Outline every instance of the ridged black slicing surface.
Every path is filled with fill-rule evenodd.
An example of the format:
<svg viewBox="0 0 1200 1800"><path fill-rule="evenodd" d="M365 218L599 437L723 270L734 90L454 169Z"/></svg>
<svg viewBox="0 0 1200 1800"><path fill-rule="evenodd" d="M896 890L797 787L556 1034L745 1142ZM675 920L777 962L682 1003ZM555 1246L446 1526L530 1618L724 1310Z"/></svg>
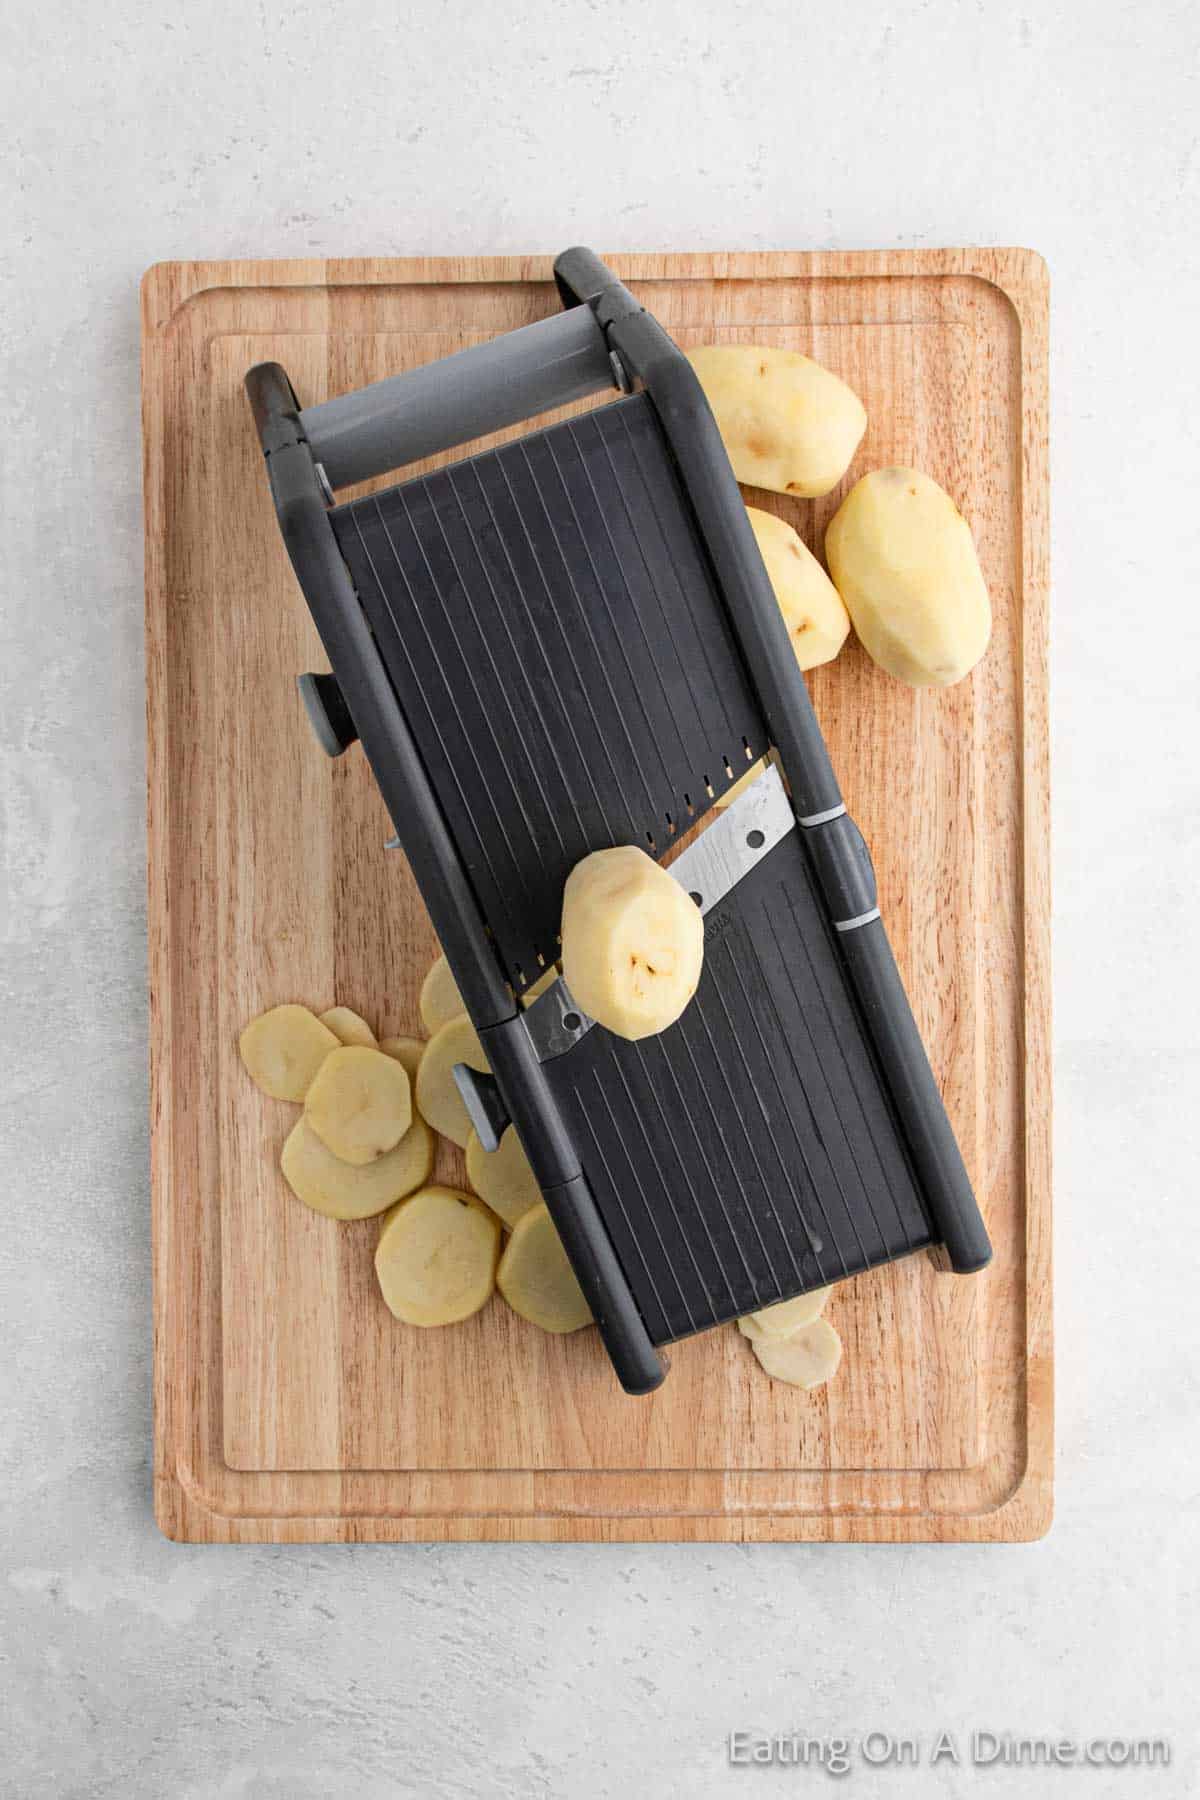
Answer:
<svg viewBox="0 0 1200 1800"><path fill-rule="evenodd" d="M657 419L648 400L636 395L446 469L333 510L333 528L507 971L521 986L555 955L563 882L583 854L617 843L638 843L659 854L711 804L707 784L720 793L765 746L766 733Z"/></svg>
<svg viewBox="0 0 1200 1800"><path fill-rule="evenodd" d="M666 1342L931 1244L936 1237L912 1176L906 1148L881 1082L797 833L793 832L707 917L705 969L697 996L678 1024L660 1037L632 1045L594 1027L574 1050L545 1065L618 1254L654 1342Z"/></svg>

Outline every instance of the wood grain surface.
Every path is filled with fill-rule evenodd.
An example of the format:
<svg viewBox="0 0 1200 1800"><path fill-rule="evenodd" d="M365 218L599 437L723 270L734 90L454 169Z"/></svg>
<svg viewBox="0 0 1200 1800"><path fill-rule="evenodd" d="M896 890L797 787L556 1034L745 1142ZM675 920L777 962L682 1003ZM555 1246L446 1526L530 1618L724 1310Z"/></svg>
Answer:
<svg viewBox="0 0 1200 1800"><path fill-rule="evenodd" d="M330 764L312 743L292 678L325 663L280 541L241 381L251 362L279 359L306 405L548 314L556 305L548 258L160 264L148 271L142 293L148 691L156 1516L171 1538L234 1542L464 1539L1025 1540L1046 1530L1052 1502L1047 674L1047 288L1043 264L1025 250L621 256L611 261L680 342L761 342L803 349L844 376L866 402L871 425L843 487L816 503L747 490L747 499L787 516L814 550L846 486L872 465L914 464L946 486L973 525L996 614L991 650L972 678L947 691L911 690L878 671L854 642L808 680L849 804L873 850L884 915L995 1243L995 1262L981 1277L953 1278L921 1256L856 1279L830 1303L846 1352L836 1382L811 1396L768 1381L733 1327L674 1346L668 1381L649 1399L622 1395L593 1332L545 1337L495 1301L465 1325L426 1333L395 1322L377 1296L371 1262L378 1221L337 1226L294 1201L278 1173L278 1152L295 1112L255 1090L237 1059L237 1031L258 1010L286 1000L359 1009L380 1033L420 1032L415 996L436 942L360 752ZM443 1149L440 1175L462 1181L459 1153Z"/></svg>

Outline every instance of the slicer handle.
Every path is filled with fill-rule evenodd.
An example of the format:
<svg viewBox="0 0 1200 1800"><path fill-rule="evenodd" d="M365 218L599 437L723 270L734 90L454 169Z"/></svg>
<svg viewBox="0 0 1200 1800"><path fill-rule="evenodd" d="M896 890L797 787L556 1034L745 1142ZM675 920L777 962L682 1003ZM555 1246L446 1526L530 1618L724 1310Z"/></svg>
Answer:
<svg viewBox="0 0 1200 1800"><path fill-rule="evenodd" d="M299 423L332 489L344 488L616 385L604 332L588 307L575 307L444 358L302 410Z"/></svg>

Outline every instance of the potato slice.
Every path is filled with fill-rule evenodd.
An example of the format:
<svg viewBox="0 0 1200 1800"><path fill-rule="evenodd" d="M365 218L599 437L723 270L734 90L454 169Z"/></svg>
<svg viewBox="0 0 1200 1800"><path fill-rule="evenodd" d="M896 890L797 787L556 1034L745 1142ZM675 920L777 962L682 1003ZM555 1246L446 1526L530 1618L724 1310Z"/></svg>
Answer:
<svg viewBox="0 0 1200 1800"><path fill-rule="evenodd" d="M830 1287L823 1287L739 1318L737 1324L743 1335L752 1340L768 1339L777 1340L787 1338L820 1316L832 1291Z"/></svg>
<svg viewBox="0 0 1200 1800"><path fill-rule="evenodd" d="M867 414L857 395L832 372L797 352L782 348L723 345L702 347L689 352L689 358L701 382L738 481L796 496L815 497L828 493L843 477L867 428Z"/></svg>
<svg viewBox="0 0 1200 1800"><path fill-rule="evenodd" d="M522 1005L526 1007L530 1006L548 990L558 978L559 971L556 964L552 964L520 996Z"/></svg>
<svg viewBox="0 0 1200 1800"><path fill-rule="evenodd" d="M775 1379L809 1391L829 1381L839 1368L843 1346L837 1332L827 1319L819 1317L785 1338L760 1337L752 1340L753 1351L764 1370Z"/></svg>
<svg viewBox="0 0 1200 1800"><path fill-rule="evenodd" d="M806 671L834 660L850 631L850 616L833 582L790 524L769 512L748 506L747 512L800 669Z"/></svg>
<svg viewBox="0 0 1200 1800"><path fill-rule="evenodd" d="M475 1192L511 1231L525 1213L542 1202L542 1195L515 1128L509 1124L502 1135L497 1149L493 1152L485 1151L476 1132L472 1131L466 1149L467 1178Z"/></svg>
<svg viewBox="0 0 1200 1800"><path fill-rule="evenodd" d="M591 1313L545 1204L540 1202L517 1221L500 1261L495 1283L511 1309L549 1333L562 1334L572 1332L593 1322Z"/></svg>
<svg viewBox="0 0 1200 1800"><path fill-rule="evenodd" d="M281 1158L282 1173L296 1197L313 1210L329 1218L346 1221L362 1219L383 1212L429 1180L434 1163L435 1135L418 1115L397 1145L367 1164L356 1166L341 1160L323 1144L302 1115L285 1141Z"/></svg>
<svg viewBox="0 0 1200 1800"><path fill-rule="evenodd" d="M307 1007L286 1003L269 1010L248 1023L239 1038L239 1052L249 1074L261 1090L276 1099L303 1102L309 1087L326 1058L339 1047L339 1039Z"/></svg>
<svg viewBox="0 0 1200 1800"><path fill-rule="evenodd" d="M440 955L426 974L419 997L419 1009L422 1020L432 1038L445 1023L465 1013L466 1008L456 982L444 955Z"/></svg>
<svg viewBox="0 0 1200 1800"><path fill-rule="evenodd" d="M426 1040L408 1036L387 1037L379 1041L378 1047L383 1053L392 1057L404 1066L409 1075L411 1082L415 1084L420 1062L426 1047Z"/></svg>
<svg viewBox="0 0 1200 1800"><path fill-rule="evenodd" d="M382 1296L390 1311L404 1322L425 1328L461 1321L482 1309L493 1292L500 1237L500 1222L473 1196L440 1186L426 1186L396 1207L384 1224L374 1258Z"/></svg>
<svg viewBox="0 0 1200 1800"><path fill-rule="evenodd" d="M418 1071L415 1096L417 1108L430 1125L465 1150L472 1131L471 1123L453 1076L455 1064L466 1064L482 1073L490 1072L488 1062L469 1018L465 1014L452 1019L437 1031L426 1046Z"/></svg>
<svg viewBox="0 0 1200 1800"><path fill-rule="evenodd" d="M402 1064L373 1047L341 1045L326 1058L308 1089L305 1099L305 1116L312 1130L334 1155L355 1166L363 1166L396 1146L411 1126L412 1117L411 1084Z"/></svg>
<svg viewBox="0 0 1200 1800"><path fill-rule="evenodd" d="M695 992L703 968L704 923L698 907L676 880L638 847L621 846L592 853L574 867L565 885L561 928L564 978L574 999L597 1022L620 1037L635 1040L663 1031L678 1019Z"/></svg>
<svg viewBox="0 0 1200 1800"><path fill-rule="evenodd" d="M948 494L929 477L909 468L873 470L855 485L826 529L825 548L830 571L864 647L877 663L895 677L916 686L953 684L967 674L984 654L990 638L992 610L970 529Z"/></svg>
<svg viewBox="0 0 1200 1800"><path fill-rule="evenodd" d="M715 796L714 803L717 808L723 810L742 794L765 770L767 766L766 759L760 758L737 780L729 788Z"/></svg>
<svg viewBox="0 0 1200 1800"><path fill-rule="evenodd" d="M343 1045L356 1045L375 1047L378 1041L370 1026L352 1009L342 1006L336 1006L319 1015L322 1023L335 1034Z"/></svg>

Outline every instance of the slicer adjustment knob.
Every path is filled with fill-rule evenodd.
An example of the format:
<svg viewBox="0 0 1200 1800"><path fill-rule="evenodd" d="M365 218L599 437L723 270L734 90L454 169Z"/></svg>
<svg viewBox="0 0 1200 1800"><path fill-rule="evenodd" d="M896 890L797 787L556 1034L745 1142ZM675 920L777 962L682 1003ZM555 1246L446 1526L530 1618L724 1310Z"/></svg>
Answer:
<svg viewBox="0 0 1200 1800"><path fill-rule="evenodd" d="M297 678L297 683L313 733L322 749L332 758L340 755L357 740L358 734L336 678L331 674L304 673Z"/></svg>

